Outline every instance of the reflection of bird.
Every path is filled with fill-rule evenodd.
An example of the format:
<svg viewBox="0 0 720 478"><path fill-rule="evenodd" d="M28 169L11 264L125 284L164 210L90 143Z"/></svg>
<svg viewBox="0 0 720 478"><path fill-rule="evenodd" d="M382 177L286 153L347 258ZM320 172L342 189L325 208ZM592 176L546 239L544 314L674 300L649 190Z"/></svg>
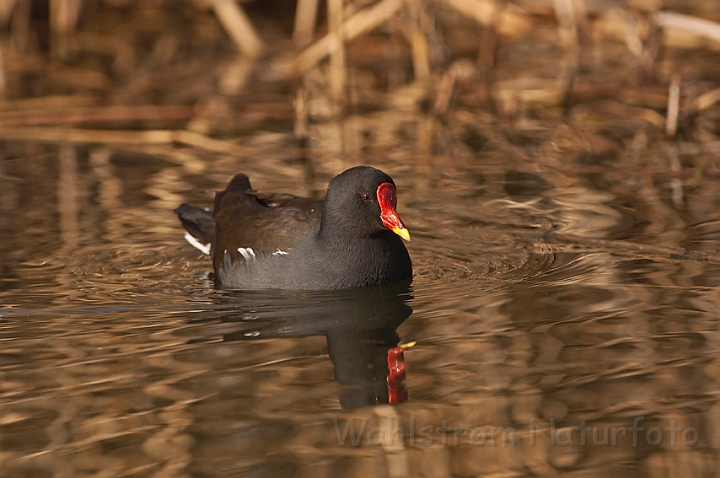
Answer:
<svg viewBox="0 0 720 478"><path fill-rule="evenodd" d="M382 171L366 166L357 166L331 179L325 201L274 193L264 194L251 191L247 176L240 174L234 177L225 190L217 194L213 213L185 203L175 210L187 231L186 238L193 244L212 255L216 284L225 288L252 289L291 289L314 290L341 289L402 281L412 278L412 265L408 252L399 237L409 240L410 235L396 212L396 190L393 180Z"/></svg>
<svg viewBox="0 0 720 478"><path fill-rule="evenodd" d="M235 313L225 318L224 322L239 322L239 330L225 335L225 341L243 341L272 338L294 338L303 336L324 335L327 340L328 354L335 367L335 379L348 388L340 400L343 408L352 408L383 403L398 403L407 399L398 371L388 369L388 351L395 348L399 341L396 329L413 311L407 303L413 296L406 282L397 284L338 291L303 293L260 291L245 291L231 292L230 300L235 304L236 293L238 299ZM396 359L396 351L391 358ZM272 304L271 310L267 304Z"/></svg>

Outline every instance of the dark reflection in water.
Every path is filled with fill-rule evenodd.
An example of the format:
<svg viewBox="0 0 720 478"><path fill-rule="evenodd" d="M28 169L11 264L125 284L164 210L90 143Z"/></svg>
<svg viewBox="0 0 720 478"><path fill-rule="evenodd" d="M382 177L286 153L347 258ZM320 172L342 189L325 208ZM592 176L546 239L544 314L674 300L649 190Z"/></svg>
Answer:
<svg viewBox="0 0 720 478"><path fill-rule="evenodd" d="M239 325L239 330L223 334L224 341L231 342L275 338L292 338L312 336L324 336L327 341L327 351L334 366L334 375L337 381L348 388L339 399L343 408L351 408L388 403L388 349L398 346L399 338L395 329L413 312L408 303L412 296L409 284L402 283L386 286L347 290L300 293L288 291L228 291L223 298L223 308L236 304L231 314L222 318L220 322ZM403 401L402 390L391 390L395 395L391 401L395 403Z"/></svg>

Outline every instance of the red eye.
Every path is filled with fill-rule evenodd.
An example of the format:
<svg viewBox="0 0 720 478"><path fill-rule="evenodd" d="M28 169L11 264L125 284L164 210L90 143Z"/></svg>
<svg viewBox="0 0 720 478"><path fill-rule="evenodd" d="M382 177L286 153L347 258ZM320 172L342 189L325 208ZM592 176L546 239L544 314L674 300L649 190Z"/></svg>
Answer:
<svg viewBox="0 0 720 478"><path fill-rule="evenodd" d="M369 202L371 200L371 196L367 193L363 193L361 196L363 201L365 202Z"/></svg>

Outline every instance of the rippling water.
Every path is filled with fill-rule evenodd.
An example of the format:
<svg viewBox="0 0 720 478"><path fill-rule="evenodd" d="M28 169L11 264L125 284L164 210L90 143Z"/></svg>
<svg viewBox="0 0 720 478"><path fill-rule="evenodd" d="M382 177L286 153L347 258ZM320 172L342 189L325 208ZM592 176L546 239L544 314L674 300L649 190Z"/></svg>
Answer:
<svg viewBox="0 0 720 478"><path fill-rule="evenodd" d="M398 185L399 211L414 236L408 246L417 272L411 286L327 293L215 291L208 277L210 262L185 243L172 209L183 200L209 206L209 190L221 189L234 172L249 172L256 188L305 194L321 191L328 179L351 163L321 162L311 178L274 135L255 145L263 163L249 158L171 159L98 148L33 146L1 160L0 329L0 476L475 476L479 475L598 476L711 476L717 468L720 415L719 265L712 254L720 237L720 188L712 177L685 191L680 204L672 185L658 184L642 170L597 170L579 164L533 164L492 153L409 166L403 154L365 161L390 173ZM391 385L387 380L387 350L408 341L417 343L405 351L406 380ZM682 248L709 256L686 255Z"/></svg>

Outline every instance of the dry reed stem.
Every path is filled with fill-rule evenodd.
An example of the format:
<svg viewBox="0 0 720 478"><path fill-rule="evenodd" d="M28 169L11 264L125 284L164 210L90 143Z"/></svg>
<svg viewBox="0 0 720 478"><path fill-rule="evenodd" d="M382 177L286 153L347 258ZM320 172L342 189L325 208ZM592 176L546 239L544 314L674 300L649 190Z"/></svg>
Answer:
<svg viewBox="0 0 720 478"><path fill-rule="evenodd" d="M98 104L100 100L100 97L77 95L51 95L42 97L28 98L5 102L0 102L0 115L3 111L34 110L46 110L90 106Z"/></svg>
<svg viewBox="0 0 720 478"><path fill-rule="evenodd" d="M565 54L564 59L559 66L558 80L560 83L566 105L570 102L580 61L580 44L579 37L580 23L585 24L585 18L578 18L586 12L583 0L554 0L553 3L558 23L558 31ZM584 5L578 7L579 2Z"/></svg>
<svg viewBox="0 0 720 478"><path fill-rule="evenodd" d="M213 7L217 18L240 51L250 58L256 58L261 52L264 46L262 41L255 31L250 21L238 3L234 0L213 0Z"/></svg>
<svg viewBox="0 0 720 478"><path fill-rule="evenodd" d="M659 12L654 15L654 20L657 26L675 28L696 35L720 42L720 24L707 20L687 15L680 14L672 12Z"/></svg>
<svg viewBox="0 0 720 478"><path fill-rule="evenodd" d="M12 17L10 26L11 38L11 44L19 51L27 51L30 32L30 26L31 2L23 1L16 4Z"/></svg>
<svg viewBox="0 0 720 478"><path fill-rule="evenodd" d="M438 89L438 92L434 103L433 110L434 114L438 116L444 115L447 111L457 77L456 73L452 67L442 76Z"/></svg>
<svg viewBox="0 0 720 478"><path fill-rule="evenodd" d="M308 94L306 88L300 87L296 93L294 104L295 114L294 135L296 140L302 147L306 147L309 135L308 118Z"/></svg>
<svg viewBox="0 0 720 478"><path fill-rule="evenodd" d="M4 0L0 2L0 24L7 24L12 14L14 6L15 6L16 0Z"/></svg>
<svg viewBox="0 0 720 478"><path fill-rule="evenodd" d="M54 125L84 122L145 121L187 120L194 116L195 110L193 106L177 105L165 105L129 106L120 105L115 106L80 108L65 107L23 110L0 110L0 126L6 125L11 126L38 125L50 124Z"/></svg>
<svg viewBox="0 0 720 478"><path fill-rule="evenodd" d="M490 26L496 18L497 7L495 3L496 2L476 0L445 0L446 3L461 13L476 21L482 25Z"/></svg>
<svg viewBox="0 0 720 478"><path fill-rule="evenodd" d="M490 25L483 26L479 42L477 64L482 71L487 72L491 72L495 64L495 57L499 42L499 35L494 25L498 20L493 20ZM502 10L497 8L495 16L498 18ZM487 77L486 81L490 79Z"/></svg>
<svg viewBox="0 0 720 478"><path fill-rule="evenodd" d="M330 91L332 97L335 102L341 109L344 106L346 78L345 55L344 40L342 28L343 20L343 0L327 0L328 16L328 30L333 42L333 46L330 53L330 66L328 71Z"/></svg>
<svg viewBox="0 0 720 478"><path fill-rule="evenodd" d="M315 29L316 20L317 16L318 0L298 0L297 2L293 38L294 43L299 46L306 46L312 41L313 33Z"/></svg>
<svg viewBox="0 0 720 478"><path fill-rule="evenodd" d="M79 17L80 11L82 7L82 0L50 0L49 6L50 12L50 27L54 34L58 34L69 33L75 30Z"/></svg>
<svg viewBox="0 0 720 478"><path fill-rule="evenodd" d="M673 75L669 88L667 112L665 130L666 135L671 138L674 137L677 131L677 127L680 99L680 83L681 81L679 75Z"/></svg>
<svg viewBox="0 0 720 478"><path fill-rule="evenodd" d="M3 0L0 4L0 23L5 24L9 21L12 14L13 9L15 6L15 0Z"/></svg>
<svg viewBox="0 0 720 478"><path fill-rule="evenodd" d="M700 111L708 108L720 101L720 88L716 88L699 96L695 99L694 104L695 109Z"/></svg>
<svg viewBox="0 0 720 478"><path fill-rule="evenodd" d="M67 35L75 30L79 17L80 11L82 7L82 0L50 0L49 4L50 18L50 28L52 36L52 50L61 57L67 56Z"/></svg>
<svg viewBox="0 0 720 478"><path fill-rule="evenodd" d="M7 84L5 71L4 52L4 46L0 43L0 99L4 99L6 95L6 88Z"/></svg>
<svg viewBox="0 0 720 478"><path fill-rule="evenodd" d="M624 28L624 39L629 51L637 57L641 57L645 51L644 45L638 30L638 26L636 21L628 12L622 11L622 20Z"/></svg>
<svg viewBox="0 0 720 478"><path fill-rule="evenodd" d="M504 3L499 7L494 0L444 0L445 3L462 14L484 26L495 28L497 32L503 35L515 35L527 33L533 22L524 10L509 3Z"/></svg>
<svg viewBox="0 0 720 478"><path fill-rule="evenodd" d="M411 45L411 51L413 63L413 68L416 79L422 82L427 83L430 77L430 65L428 39L422 27L423 21L424 12L423 7L419 0L412 0L408 6L411 14L409 22L409 41Z"/></svg>
<svg viewBox="0 0 720 478"><path fill-rule="evenodd" d="M145 145L143 144L167 144L178 143L220 153L238 154L243 151L242 147L230 142L212 138L196 133L184 130L117 131L64 128L40 127L22 127L18 128L0 128L0 140L20 141L85 143Z"/></svg>
<svg viewBox="0 0 720 478"><path fill-rule="evenodd" d="M343 39L348 42L369 31L383 23L399 10L403 5L403 0L383 0L377 4L358 12L343 23L340 28ZM328 34L319 40L299 54L290 66L288 73L293 76L301 73L315 66L332 52L338 45L335 36Z"/></svg>
<svg viewBox="0 0 720 478"><path fill-rule="evenodd" d="M574 51L578 48L578 21L575 9L575 2L572 0L553 0L553 4L558 24L558 30L561 42L566 49Z"/></svg>
<svg viewBox="0 0 720 478"><path fill-rule="evenodd" d="M237 95L243 90L250 78L253 68L255 62L253 60L243 56L238 56L235 60L228 64L219 81L218 87L221 94L226 95Z"/></svg>
<svg viewBox="0 0 720 478"><path fill-rule="evenodd" d="M472 61L466 59L462 59L456 61L449 67L440 80L436 97L433 107L433 113L438 116L442 116L447 112L454 88L458 80L467 82L473 78L477 78L478 74L478 70L476 66Z"/></svg>

